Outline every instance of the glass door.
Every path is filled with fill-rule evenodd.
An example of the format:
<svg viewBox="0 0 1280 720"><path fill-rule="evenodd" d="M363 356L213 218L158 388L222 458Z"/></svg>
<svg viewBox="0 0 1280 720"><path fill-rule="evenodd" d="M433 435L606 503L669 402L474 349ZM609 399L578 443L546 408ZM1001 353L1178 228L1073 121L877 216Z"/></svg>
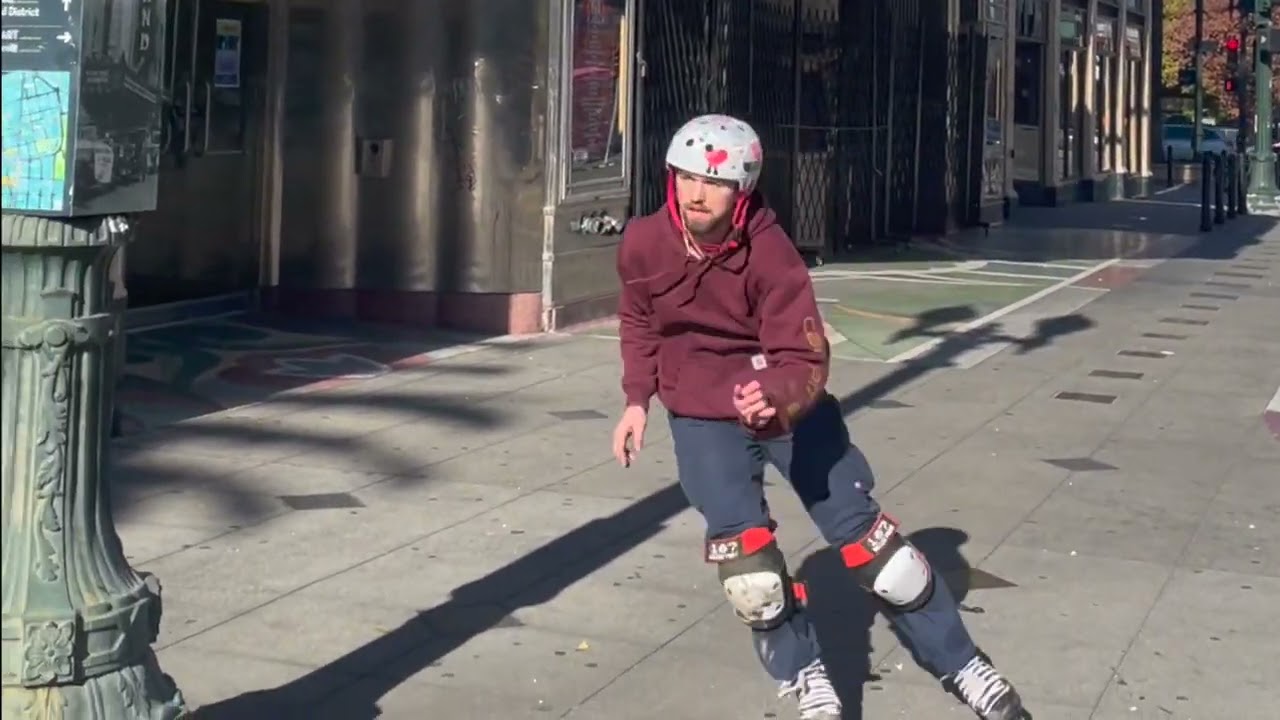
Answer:
<svg viewBox="0 0 1280 720"><path fill-rule="evenodd" d="M167 118L162 139L158 209L139 218L139 238L129 247L126 269L130 300L132 307L208 297L256 288L259 281L262 144L265 117L268 4L263 0L253 2L218 0L173 0L167 6L169 43L166 49Z"/></svg>

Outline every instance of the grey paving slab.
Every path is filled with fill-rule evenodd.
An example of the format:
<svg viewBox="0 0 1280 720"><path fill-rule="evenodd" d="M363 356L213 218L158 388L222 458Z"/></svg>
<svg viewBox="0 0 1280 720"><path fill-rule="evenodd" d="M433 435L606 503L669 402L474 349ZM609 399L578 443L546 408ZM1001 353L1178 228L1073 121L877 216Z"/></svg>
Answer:
<svg viewBox="0 0 1280 720"><path fill-rule="evenodd" d="M895 398L904 402L926 406L926 410L942 405L959 404L967 408L982 408L990 416L1013 405L1054 377L1054 374L1035 368L983 364L960 371L935 374L919 386L905 392L895 394Z"/></svg>
<svg viewBox="0 0 1280 720"><path fill-rule="evenodd" d="M1106 688L1132 637L1138 632L1170 575L1168 568L1155 564L1095 557L1084 557L1049 551L1002 547L982 563L981 568L1013 583L1017 587L973 592L965 602L982 607L985 613L964 615L977 644L1007 671L1027 696L1066 706L1091 707ZM915 666L901 647L875 666L879 670L892 668L894 681L933 686L933 679ZM1039 717L1036 706L1030 710Z"/></svg>
<svg viewBox="0 0 1280 720"><path fill-rule="evenodd" d="M957 450L948 453L940 460L919 471L882 497L882 504L911 531L929 528L951 528L963 533L970 548L981 547L988 551L1003 540L1064 481L1067 472L1032 458L1004 458L995 454Z"/></svg>
<svg viewBox="0 0 1280 720"><path fill-rule="evenodd" d="M251 652L258 660L303 667L324 667L346 675L357 676L376 671L404 654L433 641L436 637L430 625L417 621L419 610L412 604L412 598L388 598L352 603L349 598L334 594L323 583L302 588L255 607L252 612L225 620L182 642L178 647L228 654Z"/></svg>
<svg viewBox="0 0 1280 720"><path fill-rule="evenodd" d="M254 656L252 650L233 653L221 653L191 646L178 646L159 650L158 655L165 672L178 679L189 706L198 708L194 720L300 720L314 716L305 709L321 705L321 700L334 689L354 682L357 678L310 666L265 660ZM272 691L248 699L247 694L268 689ZM297 682L302 678L309 678L307 682ZM264 636L259 644L268 641Z"/></svg>
<svg viewBox="0 0 1280 720"><path fill-rule="evenodd" d="M599 448L599 441L577 445L567 449L562 443L552 441L545 433L535 431L491 445L481 451L463 454L424 467L421 472L432 477L500 486L518 490L530 490L544 487L589 471L612 458L608 450Z"/></svg>
<svg viewBox="0 0 1280 720"><path fill-rule="evenodd" d="M1254 483L1242 486L1237 481L1240 476L1233 473L1207 508L1201 524L1185 549L1180 564L1187 567L1280 577L1280 494L1274 478L1275 466L1265 466L1266 473L1272 473L1271 488L1255 488ZM1261 475L1265 467L1259 465L1250 470Z"/></svg>
<svg viewBox="0 0 1280 720"><path fill-rule="evenodd" d="M238 489L228 481L200 487L177 485L170 489L150 494L128 504L128 511L122 514L127 520L126 527L136 524L211 531L234 531L288 511L288 507L273 494Z"/></svg>
<svg viewBox="0 0 1280 720"><path fill-rule="evenodd" d="M1008 537L1007 544L1015 547L1040 549L1067 554L1168 563L1174 562L1195 533L1210 500L1207 496L1167 490L1153 484L1137 486L1100 475L1078 476L1065 482L1044 500Z"/></svg>
<svg viewBox="0 0 1280 720"><path fill-rule="evenodd" d="M1280 661L1280 645L1275 642L1280 633L1274 601L1280 591L1280 579L1211 571L1179 569L1175 573L1125 657L1098 708L1098 718L1128 717L1249 718L1274 718L1276 700L1274 671Z"/></svg>
<svg viewBox="0 0 1280 720"><path fill-rule="evenodd" d="M467 639L445 658L425 663L433 654L429 649L411 653L390 664L377 674L395 683L425 680L445 687L483 693L495 688L535 697L546 712L563 713L578 705L652 652L652 647L592 636L579 632L564 633L524 626L497 628Z"/></svg>
<svg viewBox="0 0 1280 720"><path fill-rule="evenodd" d="M649 438L632 466L628 468L621 468L606 448L589 454L594 463L591 467L556 483L555 489L567 493L605 496L633 501L669 486L677 481L676 467L670 442Z"/></svg>
<svg viewBox="0 0 1280 720"><path fill-rule="evenodd" d="M1211 401L1201 392L1187 393L1167 390L1152 397L1132 414L1114 436L1118 439L1159 440L1170 442L1202 443L1229 447L1237 443L1245 429L1257 424L1260 411L1256 400L1236 394L1224 394ZM1264 397L1260 387L1257 396Z"/></svg>
<svg viewBox="0 0 1280 720"><path fill-rule="evenodd" d="M545 720L549 717L559 717L562 710L548 701L544 693L533 691L523 694L517 689L488 688L481 693L470 687L451 687L428 681L412 680L397 684L379 678L360 680L341 690L306 716L306 720L349 720L356 718L412 719L425 717L426 708L430 708L431 717L456 718L501 718L513 720Z"/></svg>
<svg viewBox="0 0 1280 720"><path fill-rule="evenodd" d="M305 585L406 545L433 532L481 515L486 508L509 500L513 493L490 486L451 485L439 484L440 499L427 513L417 504L391 503L371 503L360 509L292 511L238 531L221 536L202 545L146 564L143 568L164 577L183 577L186 585L196 587L236 586L251 578L255 587L284 592Z"/></svg>

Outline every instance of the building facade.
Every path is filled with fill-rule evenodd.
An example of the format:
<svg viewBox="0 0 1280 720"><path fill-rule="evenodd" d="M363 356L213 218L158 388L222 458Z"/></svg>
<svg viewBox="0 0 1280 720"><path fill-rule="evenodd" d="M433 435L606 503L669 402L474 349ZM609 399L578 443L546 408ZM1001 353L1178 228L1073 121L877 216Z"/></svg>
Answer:
<svg viewBox="0 0 1280 720"><path fill-rule="evenodd" d="M1158 87L1160 61L1152 51L1160 30L1160 19L1149 0L1017 0L1014 8L1013 81L1013 191L1022 204L1057 204L1132 196L1146 191L1150 182L1154 122L1153 88Z"/></svg>
<svg viewBox="0 0 1280 720"><path fill-rule="evenodd" d="M673 129L698 112L727 112L749 119L766 140L763 188L802 250L830 257L873 243L1000 221L1022 204L1099 200L1138 192L1149 174L1151 43L1144 0L932 0L290 0L168 0L165 46L168 105L162 145L159 210L144 217L126 265L132 311L153 319L255 307L324 316L503 332L547 330L612 314L616 303L615 251L627 218L657 208L666 189L661 157Z"/></svg>

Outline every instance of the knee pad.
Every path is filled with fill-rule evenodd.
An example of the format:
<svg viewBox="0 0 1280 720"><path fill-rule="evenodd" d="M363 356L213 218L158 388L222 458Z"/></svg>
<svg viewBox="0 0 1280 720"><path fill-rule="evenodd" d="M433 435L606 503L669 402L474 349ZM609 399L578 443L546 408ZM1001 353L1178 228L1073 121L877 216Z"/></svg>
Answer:
<svg viewBox="0 0 1280 720"><path fill-rule="evenodd" d="M866 534L860 539L841 548L841 554L846 566L850 568L861 586L875 595L895 611L908 612L923 606L932 596L934 585L933 572L924 555L900 535L898 522L882 512Z"/></svg>
<svg viewBox="0 0 1280 720"><path fill-rule="evenodd" d="M785 623L796 611L798 604L804 600L803 586L790 579L785 560L770 528L751 528L736 536L712 539L706 543L705 560L718 565L719 577L729 602L738 618L754 630L764 631L774 629Z"/></svg>

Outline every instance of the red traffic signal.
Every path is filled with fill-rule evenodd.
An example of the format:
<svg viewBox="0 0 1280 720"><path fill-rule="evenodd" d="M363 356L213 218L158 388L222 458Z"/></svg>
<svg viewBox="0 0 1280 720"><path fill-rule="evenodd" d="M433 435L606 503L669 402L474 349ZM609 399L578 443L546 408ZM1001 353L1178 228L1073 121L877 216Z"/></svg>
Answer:
<svg viewBox="0 0 1280 720"><path fill-rule="evenodd" d="M1224 90L1229 93L1235 92L1237 88L1236 80L1233 78L1226 78L1224 81Z"/></svg>
<svg viewBox="0 0 1280 720"><path fill-rule="evenodd" d="M1241 42L1238 36L1229 36L1224 42L1223 47L1230 53L1238 53L1241 47Z"/></svg>

